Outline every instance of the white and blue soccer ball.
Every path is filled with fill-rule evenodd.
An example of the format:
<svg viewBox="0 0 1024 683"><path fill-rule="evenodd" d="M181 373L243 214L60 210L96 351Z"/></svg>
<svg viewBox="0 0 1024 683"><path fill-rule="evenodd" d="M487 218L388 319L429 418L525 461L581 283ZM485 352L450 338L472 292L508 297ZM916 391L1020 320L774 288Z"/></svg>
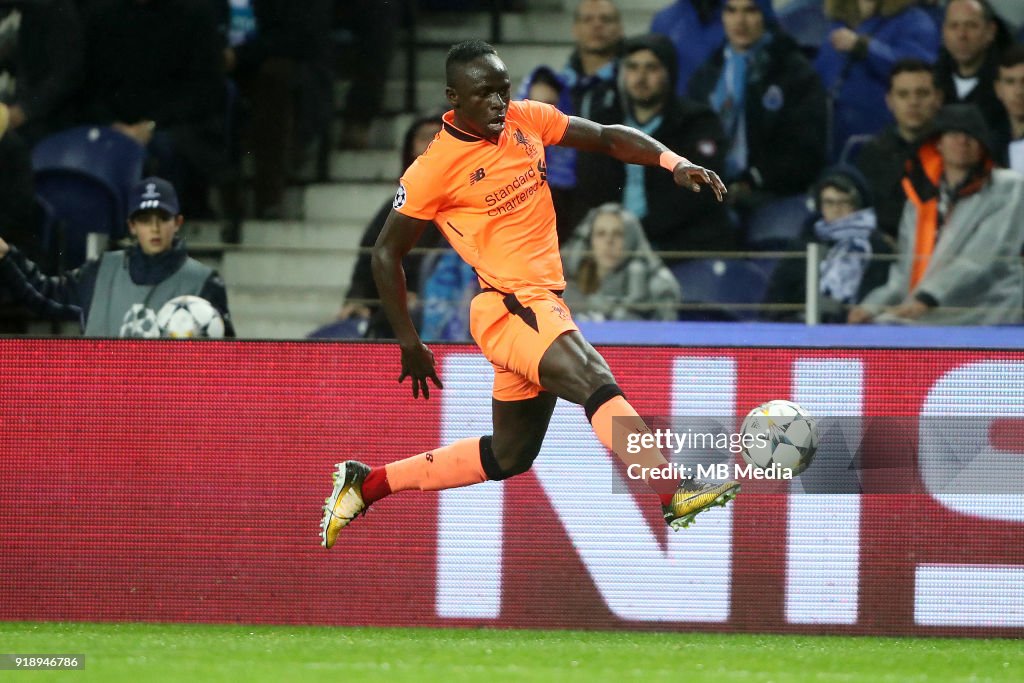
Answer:
<svg viewBox="0 0 1024 683"><path fill-rule="evenodd" d="M210 302L200 297L192 295L183 295L171 299L161 307L156 316L156 321L160 331L160 336L168 338L222 338L226 330L222 316Z"/></svg>
<svg viewBox="0 0 1024 683"><path fill-rule="evenodd" d="M742 423L741 432L744 436L744 447L740 454L744 461L760 469L780 468L790 470L792 477L800 474L811 464L819 443L817 421L796 403L785 400L771 400L757 407L748 414Z"/></svg>

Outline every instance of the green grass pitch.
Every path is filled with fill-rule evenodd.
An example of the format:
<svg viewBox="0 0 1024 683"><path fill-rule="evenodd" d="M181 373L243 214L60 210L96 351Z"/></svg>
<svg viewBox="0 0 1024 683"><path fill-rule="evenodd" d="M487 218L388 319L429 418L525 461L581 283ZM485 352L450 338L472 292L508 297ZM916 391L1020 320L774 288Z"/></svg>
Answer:
<svg viewBox="0 0 1024 683"><path fill-rule="evenodd" d="M734 635L726 634L375 628L263 627L153 624L0 623L0 653L85 654L85 670L53 672L0 672L0 680L32 681L61 680L141 683L145 681L247 681L298 681L302 683L372 682L549 681L581 683L635 681L780 683L816 681L839 682L862 681L874 683L1024 681L1024 649L1020 641L1000 640Z"/></svg>

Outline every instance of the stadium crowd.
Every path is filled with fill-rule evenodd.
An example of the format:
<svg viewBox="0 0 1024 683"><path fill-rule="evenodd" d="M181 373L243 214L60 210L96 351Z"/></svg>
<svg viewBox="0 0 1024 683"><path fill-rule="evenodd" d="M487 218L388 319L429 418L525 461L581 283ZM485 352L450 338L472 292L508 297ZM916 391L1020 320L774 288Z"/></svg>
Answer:
<svg viewBox="0 0 1024 683"><path fill-rule="evenodd" d="M700 0L675 0L651 16L648 34L626 37L619 0L577 0L571 4L573 48L563 64L536 64L513 95L549 103L566 113L642 130L678 153L718 172L730 189L724 205L706 193L678 192L665 172L557 147L547 148L547 177L555 202L567 282L566 300L577 316L594 319L736 318L727 304L709 311L708 303L731 301L742 286L742 300L766 304L762 319L802 320L808 285L802 253L811 242L822 246L816 288L827 321L860 323L1001 324L1024 321L1024 205L1024 45L1012 4L993 0ZM53 212L33 184L46 141L80 125L109 128L144 149L142 166L118 199L125 201L142 175L160 175L176 188L182 215L225 221L224 241L237 241L240 220L286 217L285 190L326 148L365 149L384 94L380 81L397 47L397 30L408 17L410 3L265 0L0 0L0 238L50 275L82 264L67 262L52 236ZM465 307L478 282L434 232L406 268L425 339L467 339ZM357 335L388 337L366 255L361 255L339 315ZM400 163L406 169L440 129L437 111L414 120L403 139ZM718 271L723 258L742 262L748 277L719 277L718 291L703 291L693 276L701 262ZM351 81L337 139L332 141L333 83L339 72ZM390 205L387 201L367 226L361 247L373 245ZM0 285L0 311L20 307L26 294ZM420 11L467 9L463 1L420 2Z"/></svg>

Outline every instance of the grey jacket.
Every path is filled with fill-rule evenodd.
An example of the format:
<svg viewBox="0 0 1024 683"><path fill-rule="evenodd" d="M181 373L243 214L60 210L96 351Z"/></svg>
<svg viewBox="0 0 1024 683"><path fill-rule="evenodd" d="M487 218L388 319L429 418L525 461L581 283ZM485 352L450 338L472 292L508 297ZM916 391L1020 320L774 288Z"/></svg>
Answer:
<svg viewBox="0 0 1024 683"><path fill-rule="evenodd" d="M926 271L914 291L909 291L916 236L917 210L911 201L906 202L900 222L898 240L898 260L891 266L887 283L869 292L861 305L876 316L884 307L899 304L911 294L924 294L935 299L939 304L914 322L925 325L989 325L1021 322L1024 303L1024 270L1020 258L1024 235L1024 177L1014 171L998 169L992 172L991 179L980 191L959 201L943 227Z"/></svg>

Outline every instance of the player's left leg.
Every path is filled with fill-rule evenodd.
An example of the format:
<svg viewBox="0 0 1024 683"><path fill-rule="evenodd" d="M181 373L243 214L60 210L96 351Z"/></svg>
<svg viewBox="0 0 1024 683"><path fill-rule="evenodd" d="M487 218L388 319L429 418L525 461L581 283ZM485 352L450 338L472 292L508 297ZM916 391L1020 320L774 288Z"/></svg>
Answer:
<svg viewBox="0 0 1024 683"><path fill-rule="evenodd" d="M557 338L543 354L539 367L540 385L557 396L583 406L595 433L604 446L613 452L627 465L639 465L641 473L667 467L668 463L659 449L641 447L637 453L631 453L626 449L625 435L632 432L645 433L651 431L627 400L615 381L607 362L578 331L570 331ZM660 496L665 522L675 529L688 526L697 514L711 507L724 505L739 492L739 483L732 481L721 483L705 482L695 479L684 479L677 485L664 479L645 477L645 483ZM619 435L618 440L612 436L616 431Z"/></svg>

